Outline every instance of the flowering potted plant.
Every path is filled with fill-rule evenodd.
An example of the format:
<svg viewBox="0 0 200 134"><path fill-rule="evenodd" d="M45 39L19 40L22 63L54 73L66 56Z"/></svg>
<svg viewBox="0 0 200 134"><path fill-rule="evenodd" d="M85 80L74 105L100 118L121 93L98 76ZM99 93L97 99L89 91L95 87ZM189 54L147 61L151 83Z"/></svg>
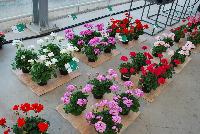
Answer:
<svg viewBox="0 0 200 134"><path fill-rule="evenodd" d="M142 93L144 92L139 89L136 89L132 90L128 88L131 86L132 86L133 83L130 81L125 82L124 84L128 89L124 92L113 97L113 100L117 102L118 104L122 109L123 110L119 113L122 115L128 115L130 111L137 112L139 111L140 104L139 102L139 98L143 96L144 94Z"/></svg>
<svg viewBox="0 0 200 134"><path fill-rule="evenodd" d="M32 66L30 74L31 74L32 78L32 80L38 84L38 85L42 86L46 85L48 80L52 78L53 76L56 77L55 66L56 62L58 62L58 60L57 59L53 57L53 58L47 55L48 56L44 55L39 55L37 60L33 61L32 62ZM51 51L50 53L52 53Z"/></svg>
<svg viewBox="0 0 200 134"><path fill-rule="evenodd" d="M163 41L156 41L154 44L153 48L152 49L152 55L156 57L158 57L158 54L162 54L162 53L167 51L167 49L171 46Z"/></svg>
<svg viewBox="0 0 200 134"><path fill-rule="evenodd" d="M121 56L121 60L122 62L119 67L119 71L121 74L121 80L125 81L129 81L132 74L133 76L136 72L134 67L132 63L127 61L129 60L128 57L125 56Z"/></svg>
<svg viewBox="0 0 200 134"><path fill-rule="evenodd" d="M63 107L64 111L68 114L69 113L75 116L77 116L81 114L86 108L88 100L87 101L88 94L85 92L79 91L77 87L74 85L68 85L67 87L67 91L61 99L62 100L64 104L64 109Z"/></svg>
<svg viewBox="0 0 200 134"><path fill-rule="evenodd" d="M113 79L117 77L118 76L114 74L117 74L112 72L112 74L108 71L107 75L97 74L95 78L91 79L92 78L88 78L90 79L88 83L91 86L89 87L93 87L91 91L95 99L102 99L104 94L107 93L111 93L111 91L116 91L118 90L118 86L113 83Z"/></svg>
<svg viewBox="0 0 200 134"><path fill-rule="evenodd" d="M102 51L101 40L99 37L95 37L91 39L88 44L84 46L83 54L84 52L85 54L88 58L89 63L90 62L94 62L98 60L98 56L101 52Z"/></svg>
<svg viewBox="0 0 200 134"><path fill-rule="evenodd" d="M15 46L16 46L17 50L15 58L13 64L12 62L12 67L15 71L15 69L19 69L22 70L23 73L29 73L31 69L32 66L31 61L35 60L37 58L37 54L38 53L34 52L34 50L33 46L30 46L27 50L24 46L22 41L18 40L14 40L12 44Z"/></svg>
<svg viewBox="0 0 200 134"><path fill-rule="evenodd" d="M84 47L85 43L83 39L84 38L78 35L75 35L73 31L70 29L66 29L65 32L65 38L68 39L68 40L73 46L78 48L78 52L80 52L83 47Z"/></svg>
<svg viewBox="0 0 200 134"><path fill-rule="evenodd" d="M110 134L118 134L123 126L121 122L121 116L120 118L119 114L122 110L115 101L102 100L100 103L95 104L95 108L90 112L86 113L85 117L88 123L92 126L94 126L95 129L97 133Z"/></svg>
<svg viewBox="0 0 200 134"><path fill-rule="evenodd" d="M56 57L58 61L56 62L56 66L57 66L59 70L61 75L67 75L69 73L66 67L66 65L70 63L72 60L73 62L73 55L72 57L73 52L77 50L77 48L72 46L70 45L72 44L68 44L67 47L66 47L62 49L61 48L60 55Z"/></svg>
<svg viewBox="0 0 200 134"><path fill-rule="evenodd" d="M88 24L84 24L84 27L87 29L80 32L80 35L87 46L88 42L89 44L89 41L95 37L101 37L101 35L100 31L102 31L104 26L103 24L98 24L95 26L94 24L86 23ZM95 29L96 28L98 29Z"/></svg>
<svg viewBox="0 0 200 134"><path fill-rule="evenodd" d="M176 28L170 30L171 32L175 34L174 41L178 43L182 37L183 38L184 38L186 33L187 33L187 30L186 25L181 25L183 26L180 26Z"/></svg>
<svg viewBox="0 0 200 134"><path fill-rule="evenodd" d="M114 37L103 37L102 41L101 42L103 49L105 53L111 53L111 50L116 49L116 41Z"/></svg>
<svg viewBox="0 0 200 134"><path fill-rule="evenodd" d="M163 41L171 46L175 45L174 44L174 42L175 34L173 33L168 33L170 34L165 33L161 34L164 36L162 37L158 36L155 38L159 41Z"/></svg>
<svg viewBox="0 0 200 134"><path fill-rule="evenodd" d="M31 104L27 103L23 103L25 104L15 105L13 106L13 110L15 113L17 117L17 121L16 124L11 127L7 126L6 123L7 123L5 118L1 118L0 121L0 126L4 128L5 129L4 134L7 134L12 131L15 134L48 134L48 129L50 125L49 121L46 120L40 117L39 116L38 114L44 109L43 105L38 103ZM21 114L23 114L23 117L20 117ZM32 114L33 113L35 114Z"/></svg>
<svg viewBox="0 0 200 134"><path fill-rule="evenodd" d="M187 21L187 28L188 32L192 32L195 28L196 30L198 25L199 27L200 23L200 16L198 15L196 16L190 16L186 18L188 19L184 20L183 21L183 22Z"/></svg>
<svg viewBox="0 0 200 134"><path fill-rule="evenodd" d="M0 49L2 49L3 44L5 40L5 34L2 32L0 32Z"/></svg>
<svg viewBox="0 0 200 134"><path fill-rule="evenodd" d="M191 32L188 37L187 40L191 42L197 47L198 44L199 46L200 42L200 32L198 31L193 31L195 32Z"/></svg>
<svg viewBox="0 0 200 134"><path fill-rule="evenodd" d="M160 74L157 73L158 77L163 77L161 78L167 79L172 78L172 77L174 73L174 68L172 64L168 62L169 61L165 58L161 58L163 59L160 59L160 63L158 64L156 69L160 71L158 71Z"/></svg>
<svg viewBox="0 0 200 134"><path fill-rule="evenodd" d="M134 40L138 40L140 35L143 35L144 33L144 29L148 29L150 27L146 24L143 25L140 20L136 19L135 22L136 25L134 27L134 31L133 38Z"/></svg>

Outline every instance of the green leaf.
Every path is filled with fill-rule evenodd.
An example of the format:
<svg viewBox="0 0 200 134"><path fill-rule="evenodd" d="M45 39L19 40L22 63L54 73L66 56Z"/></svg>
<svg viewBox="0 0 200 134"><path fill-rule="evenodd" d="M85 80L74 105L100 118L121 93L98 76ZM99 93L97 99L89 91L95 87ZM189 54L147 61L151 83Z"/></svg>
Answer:
<svg viewBox="0 0 200 134"><path fill-rule="evenodd" d="M75 14L71 14L71 16L73 20L77 19L77 16Z"/></svg>
<svg viewBox="0 0 200 134"><path fill-rule="evenodd" d="M109 11L113 11L111 4L110 6L109 4L107 8Z"/></svg>

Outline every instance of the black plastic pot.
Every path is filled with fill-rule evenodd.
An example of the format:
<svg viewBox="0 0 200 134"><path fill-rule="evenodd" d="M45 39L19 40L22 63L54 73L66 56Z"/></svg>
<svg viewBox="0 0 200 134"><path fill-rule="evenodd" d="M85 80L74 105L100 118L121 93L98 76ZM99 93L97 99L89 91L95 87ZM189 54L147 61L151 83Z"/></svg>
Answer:
<svg viewBox="0 0 200 134"><path fill-rule="evenodd" d="M103 95L99 95L93 94L93 97L96 99L102 99L103 97Z"/></svg>
<svg viewBox="0 0 200 134"><path fill-rule="evenodd" d="M42 82L38 83L39 86L43 86L47 85L47 82Z"/></svg>
<svg viewBox="0 0 200 134"><path fill-rule="evenodd" d="M22 72L25 73L29 73L31 71L26 68L22 68Z"/></svg>
<svg viewBox="0 0 200 134"><path fill-rule="evenodd" d="M129 81L131 76L132 75L127 75L121 74L121 80L125 81Z"/></svg>
<svg viewBox="0 0 200 134"><path fill-rule="evenodd" d="M175 35L174 41L177 43L180 41L180 38L177 38Z"/></svg>
<svg viewBox="0 0 200 134"><path fill-rule="evenodd" d="M147 90L147 88L146 87L142 87L142 91L145 93L150 93L151 91L152 90Z"/></svg>
<svg viewBox="0 0 200 134"><path fill-rule="evenodd" d="M126 42L122 41L122 44L127 45L129 41L124 41Z"/></svg>
<svg viewBox="0 0 200 134"><path fill-rule="evenodd" d="M88 62L95 62L95 59L89 58L88 57Z"/></svg>
<svg viewBox="0 0 200 134"><path fill-rule="evenodd" d="M104 51L104 53L111 53L111 49L110 48L106 48Z"/></svg>
<svg viewBox="0 0 200 134"><path fill-rule="evenodd" d="M134 36L133 38L134 40L138 40L139 38L139 36Z"/></svg>
<svg viewBox="0 0 200 134"><path fill-rule="evenodd" d="M66 70L64 70L60 69L59 71L61 75L68 75L68 71Z"/></svg>
<svg viewBox="0 0 200 134"><path fill-rule="evenodd" d="M82 114L82 110L81 112L75 112L71 113L72 115L77 116L81 115Z"/></svg>
<svg viewBox="0 0 200 134"><path fill-rule="evenodd" d="M0 42L0 49L2 49L3 44L4 43Z"/></svg>

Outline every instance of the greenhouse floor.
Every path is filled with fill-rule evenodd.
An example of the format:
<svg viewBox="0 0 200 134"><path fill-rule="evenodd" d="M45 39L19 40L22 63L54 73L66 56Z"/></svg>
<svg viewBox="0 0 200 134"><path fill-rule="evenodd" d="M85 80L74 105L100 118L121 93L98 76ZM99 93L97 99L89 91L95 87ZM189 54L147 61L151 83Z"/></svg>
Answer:
<svg viewBox="0 0 200 134"><path fill-rule="evenodd" d="M181 73L175 75L172 82L166 87L166 92L156 98L155 102L152 103L148 103L141 99L141 113L134 123L133 123L122 133L127 134L198 134L200 131L200 60L200 53L197 54L192 54L192 59L190 63L183 69ZM37 102L44 104L45 108L44 112L42 112L42 116L50 121L51 124L49 132L51 134L77 134L77 131L56 111L56 107L61 104L60 97L64 94L66 85L61 86L55 90L44 95L40 97L36 95L25 85L20 81L12 71L11 66L12 61L15 55L16 48L10 44L5 44L0 52L0 117L5 117L12 122L14 120L13 113L10 108L15 104L18 104L26 102L32 103ZM128 55L130 51L139 51L141 46L138 44L129 50L117 45L117 49L122 53L113 59L109 61L94 69L81 62L79 64L80 68L81 76L69 82L78 85L84 85L87 79L87 75L92 73L93 74L97 72L105 73L109 68L117 69L119 63L119 59L121 55ZM33 39L24 41L25 45L35 45L37 48L36 42L39 38ZM109 18L105 18L107 19L100 20L97 22L108 22ZM74 29L80 32L80 26ZM57 34L64 36L64 32L60 32ZM138 13L132 12L131 14L136 18L134 15ZM153 45L147 41L146 45ZM148 38L150 36L145 36Z"/></svg>

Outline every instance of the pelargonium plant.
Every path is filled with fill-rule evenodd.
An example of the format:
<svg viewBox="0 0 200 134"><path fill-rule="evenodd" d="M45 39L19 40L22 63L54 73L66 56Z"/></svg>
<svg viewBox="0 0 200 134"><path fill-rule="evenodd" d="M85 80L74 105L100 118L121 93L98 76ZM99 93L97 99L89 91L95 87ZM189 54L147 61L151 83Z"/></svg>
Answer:
<svg viewBox="0 0 200 134"><path fill-rule="evenodd" d="M111 50L116 49L116 41L114 37L108 37L104 36L101 42L102 48L105 53L111 53Z"/></svg>
<svg viewBox="0 0 200 134"><path fill-rule="evenodd" d="M160 63L158 64L156 69L158 70L157 76L160 78L163 77L161 78L167 79L172 78L172 77L174 73L174 68L172 64L167 61L169 60L165 58L161 58L160 61Z"/></svg>
<svg viewBox="0 0 200 134"><path fill-rule="evenodd" d="M191 52L191 49L195 48L194 44L191 43L193 42L187 41L187 43L183 46L175 51L174 55L171 57L171 64L175 67L180 64L183 64L185 62L186 58L186 57L190 56Z"/></svg>
<svg viewBox="0 0 200 134"><path fill-rule="evenodd" d="M86 113L85 116L86 119L89 124L94 127L97 133L110 134L116 134L120 133L120 131L123 126L121 122L123 121L119 115L119 114L122 110L122 108L118 106L117 102L113 101L103 100L102 101L96 104L95 103L95 108L91 111Z"/></svg>
<svg viewBox="0 0 200 134"><path fill-rule="evenodd" d="M67 46L61 49L60 54L60 55L56 57L58 61L57 63L56 61L56 66L57 66L59 70L61 75L65 75L69 73L67 67L66 69L66 64L68 64L72 61L73 57L73 55L72 57L73 52L77 50L77 48L72 46L73 45L69 44Z"/></svg>
<svg viewBox="0 0 200 134"><path fill-rule="evenodd" d="M47 55L38 55L38 56L37 60L32 60L30 61L32 64L31 72L30 73L33 81L37 83L38 85L43 86L47 84L48 80L52 78L52 77L56 77L56 73L55 71L56 67L56 63L59 61L55 58L54 57L53 52L49 52L49 54Z"/></svg>
<svg viewBox="0 0 200 134"><path fill-rule="evenodd" d="M187 40L190 41L197 47L200 45L200 31L193 31L195 32L191 32L188 37Z"/></svg>
<svg viewBox="0 0 200 134"><path fill-rule="evenodd" d="M163 41L171 46L175 45L174 44L175 34L173 33L168 33L170 34L164 33L161 35L164 37L158 36L155 38L159 41Z"/></svg>
<svg viewBox="0 0 200 134"><path fill-rule="evenodd" d="M138 112L140 107L139 98L143 96L144 94L142 90L140 89L130 89L130 87L134 84L130 81L128 81L124 83L125 87L126 87L129 89L124 92L120 94L115 95L113 98L113 100L117 102L119 107L123 108L121 109L123 110L119 113L122 115L128 115L130 111L134 112Z"/></svg>
<svg viewBox="0 0 200 134"><path fill-rule="evenodd" d="M76 47L79 49L77 50L79 53L84 46L85 44L85 41L82 39L84 38L78 35L75 35L74 31L71 29L67 29L63 32L65 32L65 37L69 42L70 43L75 47Z"/></svg>
<svg viewBox="0 0 200 134"><path fill-rule="evenodd" d="M15 58L13 64L12 62L12 67L15 71L15 69L19 69L22 70L23 73L29 73L31 69L32 66L31 61L35 60L36 58L37 60L37 54L34 50L34 46L30 46L27 48L25 48L22 41L18 40L14 40L12 44L12 45L16 46L17 50Z"/></svg>
<svg viewBox="0 0 200 134"><path fill-rule="evenodd" d="M81 114L86 108L88 100L87 101L88 95L87 93L90 91L86 91L82 89L82 91L80 90L78 90L77 86L73 85L68 85L67 88L67 90L63 97L61 97L61 99L64 104L64 108L63 108L65 112L65 113L69 114L69 113L75 116L77 116Z"/></svg>
<svg viewBox="0 0 200 134"><path fill-rule="evenodd" d="M132 75L136 74L136 71L131 61L129 62L128 60L130 59L126 56L121 56L120 60L123 62L119 65L119 71L121 74L121 79L124 81L129 81L131 76Z"/></svg>
<svg viewBox="0 0 200 134"><path fill-rule="evenodd" d="M45 37L43 41L43 39L39 39L37 42L38 46L39 44L41 48L40 47L39 53L42 55L48 55L50 52L53 53L53 56L59 56L60 52L60 48L61 44L64 39L65 38L63 38L59 36L56 35L58 34L52 33L51 32L50 37Z"/></svg>
<svg viewBox="0 0 200 134"><path fill-rule="evenodd" d="M2 32L0 32L0 49L2 49L3 42L5 41L5 34Z"/></svg>
<svg viewBox="0 0 200 134"><path fill-rule="evenodd" d="M46 120L40 117L39 116L38 114L43 111L44 107L42 104L36 103L32 104L26 103L18 105L14 105L12 109L15 113L17 117L17 120L15 124L11 127L8 126L5 118L1 118L0 121L0 126L5 129L4 134L8 134L11 132L13 132L15 134L48 134L48 129L50 125L49 121ZM23 115L22 117L19 115Z"/></svg>
<svg viewBox="0 0 200 134"><path fill-rule="evenodd" d="M186 24L188 32L192 32L193 30L197 29L197 28L200 24L200 15L199 14L195 16L191 16L187 17L187 19L182 21L185 21L183 22L187 21L187 26Z"/></svg>
<svg viewBox="0 0 200 134"><path fill-rule="evenodd" d="M146 24L142 24L141 21L141 20L136 19L135 22L136 25L134 27L134 32L133 36L134 34L133 39L138 40L139 36L144 34L144 29L148 29L150 27Z"/></svg>
<svg viewBox="0 0 200 134"><path fill-rule="evenodd" d="M84 41L86 45L90 42L89 41L95 37L101 37L101 32L104 28L104 27L103 23L97 24L96 25L89 23L85 24L84 23L84 28L86 28L86 31L85 29L80 32L80 35L83 40Z"/></svg>
<svg viewBox="0 0 200 134"><path fill-rule="evenodd" d="M119 87L115 84L113 82L116 77L117 77L117 73L112 69L109 69L106 75L104 75L97 73L95 78L91 79L89 76L89 79L88 86L93 88L92 89L91 91L95 99L102 99L104 94L107 93L115 92L118 91Z"/></svg>
<svg viewBox="0 0 200 134"><path fill-rule="evenodd" d="M87 45L86 44L83 50L83 53L88 57L88 61L90 62L94 62L98 60L98 56L102 51L101 38L99 37L95 37L91 39Z"/></svg>
<svg viewBox="0 0 200 134"><path fill-rule="evenodd" d="M167 51L167 49L171 46L163 41L156 41L154 44L153 48L152 49L152 55L156 57L158 57L158 54L162 54L162 53Z"/></svg>
<svg viewBox="0 0 200 134"><path fill-rule="evenodd" d="M179 42L181 38L184 38L186 33L188 32L186 26L187 25L182 25L180 26L170 30L171 32L175 34L174 40L175 42Z"/></svg>

